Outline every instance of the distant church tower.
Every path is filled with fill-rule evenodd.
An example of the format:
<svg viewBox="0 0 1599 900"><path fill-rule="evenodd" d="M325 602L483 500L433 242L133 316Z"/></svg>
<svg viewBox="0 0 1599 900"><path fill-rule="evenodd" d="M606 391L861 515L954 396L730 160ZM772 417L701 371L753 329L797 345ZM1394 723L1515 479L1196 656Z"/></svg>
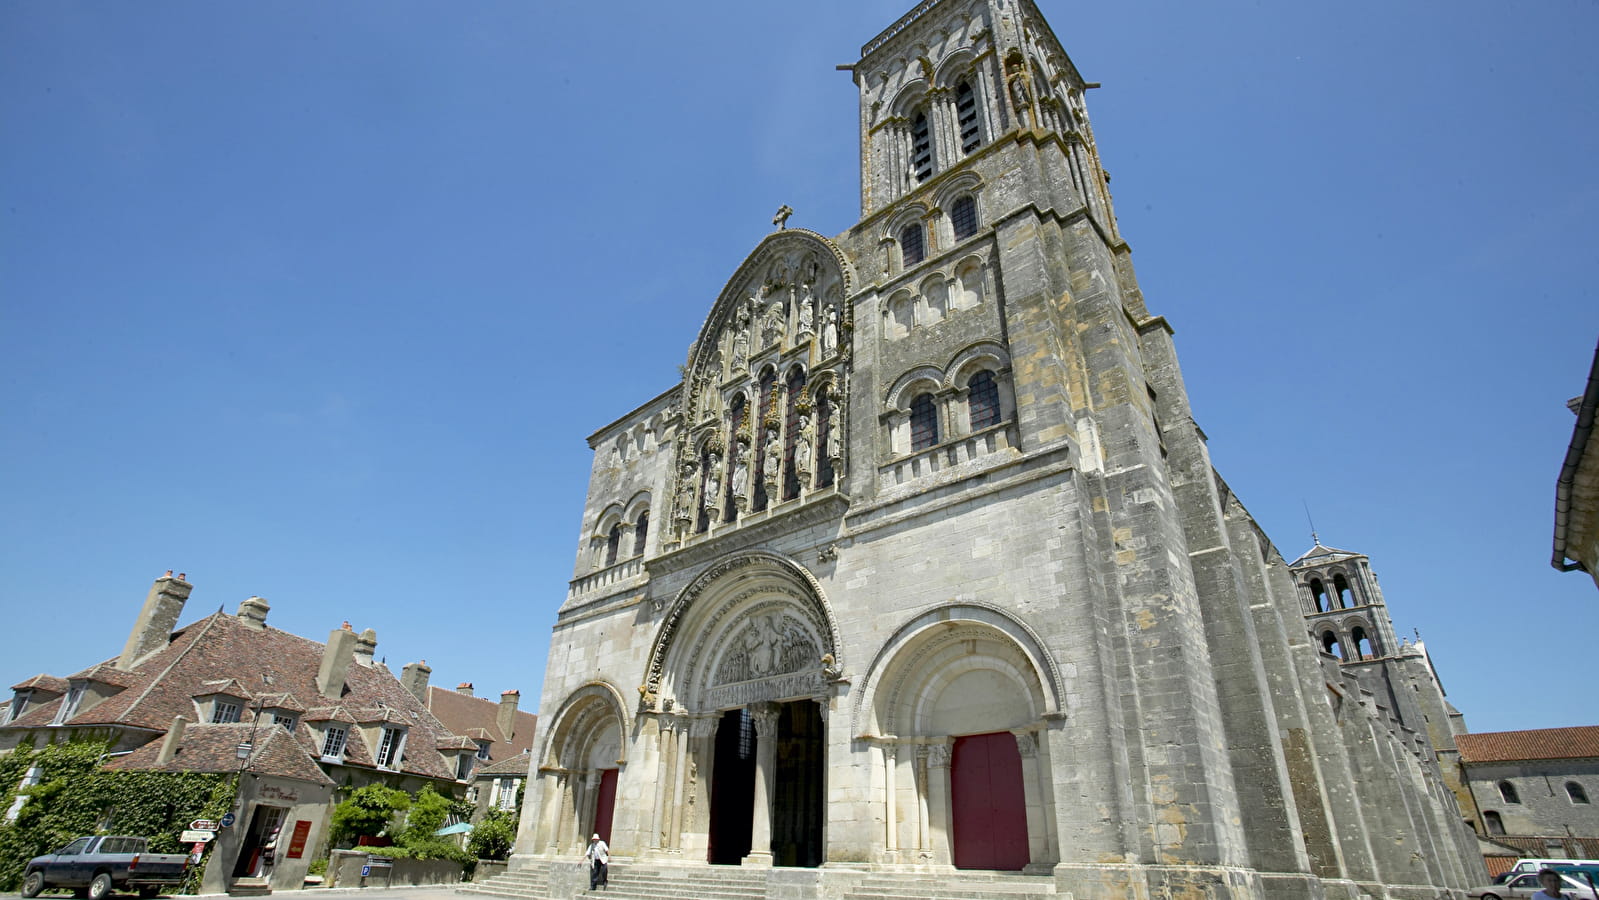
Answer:
<svg viewBox="0 0 1599 900"><path fill-rule="evenodd" d="M985 894L997 869L1038 889L1079 897L1432 897L1482 881L1482 863L1425 738L1388 718L1312 639L1296 575L1215 470L1189 405L1167 320L1148 311L1115 220L1078 73L1031 0L926 0L865 45L852 69L860 101L861 221L836 237L780 226L734 267L688 350L682 381L589 436L594 458L574 573L552 634L538 739L511 872L565 890L580 884L575 859L596 832L624 864L679 867L663 877L691 892L736 883L745 896L880 897L890 874ZM1384 614L1363 627L1370 652L1393 652L1393 632ZM1369 610L1379 595L1360 564L1343 575Z"/></svg>

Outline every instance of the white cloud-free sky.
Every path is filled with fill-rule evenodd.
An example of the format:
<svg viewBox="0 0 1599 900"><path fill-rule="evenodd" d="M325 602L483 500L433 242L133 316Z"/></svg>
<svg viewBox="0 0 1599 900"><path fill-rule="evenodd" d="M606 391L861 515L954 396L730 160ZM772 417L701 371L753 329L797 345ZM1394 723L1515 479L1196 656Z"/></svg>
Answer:
<svg viewBox="0 0 1599 900"><path fill-rule="evenodd" d="M170 566L197 585L184 622L262 594L276 627L319 638L344 620L375 629L391 668L426 657L439 684L474 681L481 695L516 687L536 707L550 626L572 573L593 431L668 387L714 297L786 202L797 226L836 235L858 217L857 97L845 64L910 1L685 4L397 0L101 3L41 0L0 5L0 529L0 682L75 671L119 652L150 581ZM1594 723L1590 667L1599 596L1588 576L1550 568L1554 484L1599 332L1598 56L1599 6L1591 2L1085 3L1045 0L1040 5L1093 90L1089 108L1149 309L1172 322L1193 405L1219 469L1290 559L1308 547L1307 504L1325 543L1369 553L1401 634L1420 629L1452 700L1477 732Z"/></svg>

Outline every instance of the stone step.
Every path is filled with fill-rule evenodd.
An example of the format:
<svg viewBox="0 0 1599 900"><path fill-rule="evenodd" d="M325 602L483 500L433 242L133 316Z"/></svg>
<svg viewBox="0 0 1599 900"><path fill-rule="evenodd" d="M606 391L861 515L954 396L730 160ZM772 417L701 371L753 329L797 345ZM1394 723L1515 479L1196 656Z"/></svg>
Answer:
<svg viewBox="0 0 1599 900"><path fill-rule="evenodd" d="M919 874L869 876L853 889L843 894L844 900L1053 900L1057 896L1053 881L1046 877L1013 875L997 873L974 873L955 876L934 876Z"/></svg>

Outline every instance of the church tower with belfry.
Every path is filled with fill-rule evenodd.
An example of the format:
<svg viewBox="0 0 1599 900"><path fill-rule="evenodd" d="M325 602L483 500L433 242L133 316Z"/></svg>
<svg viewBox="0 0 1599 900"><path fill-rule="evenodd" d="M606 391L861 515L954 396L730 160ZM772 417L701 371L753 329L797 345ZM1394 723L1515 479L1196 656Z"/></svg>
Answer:
<svg viewBox="0 0 1599 900"><path fill-rule="evenodd" d="M609 842L614 890L659 879L721 895L794 898L1013 894L1021 888L1086 898L1429 898L1481 882L1482 863L1428 744L1350 686L1312 637L1295 574L1215 469L1193 417L1167 320L1149 311L1118 228L1084 99L1089 88L1031 0L925 0L865 45L851 71L859 93L861 221L834 237L788 225L788 208L719 289L708 285L679 381L588 437L595 454L572 578L553 633L528 790L508 878L562 897L587 885L580 856L592 833Z"/></svg>

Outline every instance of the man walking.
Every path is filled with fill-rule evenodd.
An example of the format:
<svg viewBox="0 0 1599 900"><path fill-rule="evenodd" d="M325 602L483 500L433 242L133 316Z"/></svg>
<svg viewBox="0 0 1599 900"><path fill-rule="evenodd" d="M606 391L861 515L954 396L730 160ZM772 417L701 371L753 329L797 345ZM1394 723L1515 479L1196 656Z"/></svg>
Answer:
<svg viewBox="0 0 1599 900"><path fill-rule="evenodd" d="M591 840L585 855L590 863L590 891L607 886L608 880L609 847L603 839L596 833L591 836Z"/></svg>

